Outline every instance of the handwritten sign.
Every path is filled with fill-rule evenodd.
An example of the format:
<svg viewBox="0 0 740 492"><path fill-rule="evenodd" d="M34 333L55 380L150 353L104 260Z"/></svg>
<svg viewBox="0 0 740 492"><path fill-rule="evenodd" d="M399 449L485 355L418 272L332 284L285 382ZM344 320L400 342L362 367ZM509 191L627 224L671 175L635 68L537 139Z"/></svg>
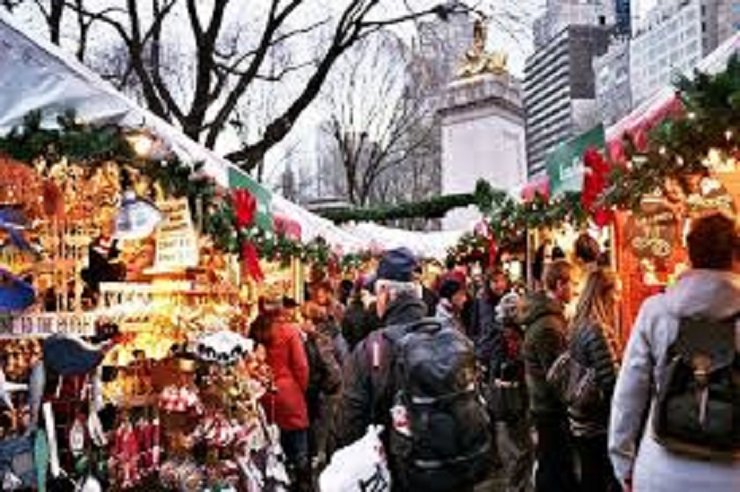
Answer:
<svg viewBox="0 0 740 492"><path fill-rule="evenodd" d="M164 218L157 229L156 238L156 254L154 271L161 272L171 272L196 267L199 261L197 236L193 226L189 206L186 198L168 200L158 204Z"/></svg>
<svg viewBox="0 0 740 492"><path fill-rule="evenodd" d="M655 203L651 203L649 208L645 207L641 211L634 214L628 219L626 226L626 235L631 249L638 258L657 259L665 259L671 256L673 249L679 238L679 221L672 209L665 204L659 206Z"/></svg>

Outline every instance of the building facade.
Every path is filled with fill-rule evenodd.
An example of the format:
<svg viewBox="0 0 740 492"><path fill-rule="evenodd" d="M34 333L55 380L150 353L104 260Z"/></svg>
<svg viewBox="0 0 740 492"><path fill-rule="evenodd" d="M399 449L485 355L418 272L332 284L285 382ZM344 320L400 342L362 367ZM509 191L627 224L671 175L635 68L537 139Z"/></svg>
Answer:
<svg viewBox="0 0 740 492"><path fill-rule="evenodd" d="M632 100L630 76L630 43L628 38L614 38L610 44L605 54L594 58L593 65L595 80L596 103L601 121L607 126L614 124L631 111L632 107Z"/></svg>
<svg viewBox="0 0 740 492"><path fill-rule="evenodd" d="M527 59L525 67L524 92L524 102L526 121L528 175L533 176L543 172L547 155L558 144L579 133L590 129L600 121L597 109L594 72L592 64L594 57L602 55L607 51L610 34L610 28L597 26L579 26L571 25L564 29Z"/></svg>
<svg viewBox="0 0 740 492"><path fill-rule="evenodd" d="M678 74L689 75L703 57L710 53L740 26L740 8L739 2L724 0L665 0L657 3L637 29L632 40L630 50L630 68L633 102L639 104L662 87L669 85ZM737 20L732 20L733 9L737 11Z"/></svg>
<svg viewBox="0 0 740 492"><path fill-rule="evenodd" d="M719 0L717 7L718 27L717 31L720 42L740 31L740 0Z"/></svg>
<svg viewBox="0 0 740 492"><path fill-rule="evenodd" d="M630 14L630 0L547 0L545 13L534 22L534 32L535 50L544 47L567 27L575 25L589 26L610 27L620 34L628 35L631 29Z"/></svg>

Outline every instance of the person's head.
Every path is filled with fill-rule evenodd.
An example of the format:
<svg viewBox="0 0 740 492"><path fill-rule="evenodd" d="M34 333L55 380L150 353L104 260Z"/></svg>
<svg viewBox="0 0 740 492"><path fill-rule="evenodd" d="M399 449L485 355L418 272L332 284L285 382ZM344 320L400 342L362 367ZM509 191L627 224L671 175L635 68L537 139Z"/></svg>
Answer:
<svg viewBox="0 0 740 492"><path fill-rule="evenodd" d="M438 291L440 298L449 301L456 309L461 310L467 300L466 281L465 277L458 273L452 273L445 276L440 283L439 292Z"/></svg>
<svg viewBox="0 0 740 492"><path fill-rule="evenodd" d="M598 261L600 254L600 247L597 241L587 233L580 234L574 244L575 256L578 260L584 263L595 263Z"/></svg>
<svg viewBox="0 0 740 492"><path fill-rule="evenodd" d="M276 310L262 310L255 320L251 324L249 330L249 335L258 343L266 346L270 344L273 326L275 325L278 315Z"/></svg>
<svg viewBox="0 0 740 492"><path fill-rule="evenodd" d="M619 284L615 273L609 269L599 268L594 268L587 274L584 286L579 299L573 321L572 326L577 327L586 322L596 322L606 326L613 327L615 323L616 306L619 299Z"/></svg>
<svg viewBox="0 0 740 492"><path fill-rule="evenodd" d="M330 303L332 299L332 289L331 284L327 281L321 281L314 285L312 291L312 300L321 305L326 305Z"/></svg>
<svg viewBox="0 0 740 492"><path fill-rule="evenodd" d="M490 273L489 278L489 287L492 293L497 296L501 296L506 293L509 288L509 280L507 275L502 269L496 268Z"/></svg>
<svg viewBox="0 0 740 492"><path fill-rule="evenodd" d="M417 260L411 251L406 248L398 248L386 252L381 259L375 276L374 287L376 298L376 308L378 316L382 318L392 302L402 296L408 296L419 297L419 289L414 280L414 273L417 264Z"/></svg>
<svg viewBox="0 0 740 492"><path fill-rule="evenodd" d="M519 319L519 315L521 303L521 297L515 292L511 292L504 295L496 308L496 321L504 325L514 323Z"/></svg>
<svg viewBox="0 0 740 492"><path fill-rule="evenodd" d="M546 290L556 299L562 303L565 304L571 301L573 293L572 290L572 267L570 263L564 259L557 259L547 266L544 276L544 285Z"/></svg>
<svg viewBox="0 0 740 492"><path fill-rule="evenodd" d="M687 239L689 259L693 268L698 269L721 270L732 270L736 262L737 232L735 223L732 219L721 213L715 213L695 220L692 224Z"/></svg>
<svg viewBox="0 0 740 492"><path fill-rule="evenodd" d="M354 283L348 279L343 279L340 283L339 289L340 293L340 301L343 305L347 304L353 292Z"/></svg>

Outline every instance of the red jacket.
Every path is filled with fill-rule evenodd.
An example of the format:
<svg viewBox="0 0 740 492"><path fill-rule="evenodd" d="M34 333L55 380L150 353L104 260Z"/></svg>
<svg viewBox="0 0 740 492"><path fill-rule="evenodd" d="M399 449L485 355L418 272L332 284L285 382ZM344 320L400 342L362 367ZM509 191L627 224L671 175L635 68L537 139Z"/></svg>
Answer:
<svg viewBox="0 0 740 492"><path fill-rule="evenodd" d="M273 372L277 393L265 395L262 400L268 419L277 424L281 430L300 430L308 428L309 422L305 396L309 378L309 367L300 330L297 326L285 323L278 323L272 331L267 349L267 361Z"/></svg>

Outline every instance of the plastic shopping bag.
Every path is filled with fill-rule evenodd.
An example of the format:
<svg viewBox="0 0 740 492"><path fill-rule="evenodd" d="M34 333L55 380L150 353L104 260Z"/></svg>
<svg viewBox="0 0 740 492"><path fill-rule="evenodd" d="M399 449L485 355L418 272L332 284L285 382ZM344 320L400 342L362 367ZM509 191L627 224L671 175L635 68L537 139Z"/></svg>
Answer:
<svg viewBox="0 0 740 492"><path fill-rule="evenodd" d="M382 426L369 426L364 437L352 444L335 452L328 466L321 474L319 479L320 491L325 492L362 492L366 491L381 492L387 492L391 490L391 479L383 446L379 436L382 431Z"/></svg>

